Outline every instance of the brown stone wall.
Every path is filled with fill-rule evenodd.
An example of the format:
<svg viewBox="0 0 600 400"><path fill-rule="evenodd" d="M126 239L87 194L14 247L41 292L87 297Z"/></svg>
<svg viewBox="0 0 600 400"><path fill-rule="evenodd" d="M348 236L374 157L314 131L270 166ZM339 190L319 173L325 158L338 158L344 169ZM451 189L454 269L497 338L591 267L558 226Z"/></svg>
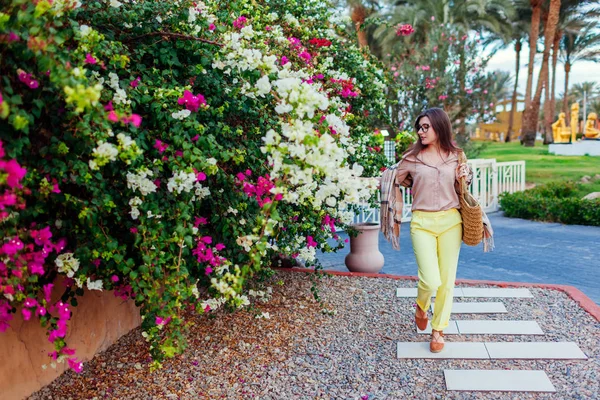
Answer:
<svg viewBox="0 0 600 400"><path fill-rule="evenodd" d="M22 399L51 382L67 369L66 362L57 365L57 369L52 369L49 365L52 360L47 355L54 350L44 331L36 317L24 322L19 312L12 321L9 329L0 335L0 396L2 400ZM69 347L76 349L76 357L84 362L91 359L97 353L106 349L118 339L141 323L139 311L132 300L125 301L115 296L112 291L86 291L83 297L78 298L78 307L70 307L73 311L66 339ZM49 367L45 370L41 369L44 363Z"/></svg>

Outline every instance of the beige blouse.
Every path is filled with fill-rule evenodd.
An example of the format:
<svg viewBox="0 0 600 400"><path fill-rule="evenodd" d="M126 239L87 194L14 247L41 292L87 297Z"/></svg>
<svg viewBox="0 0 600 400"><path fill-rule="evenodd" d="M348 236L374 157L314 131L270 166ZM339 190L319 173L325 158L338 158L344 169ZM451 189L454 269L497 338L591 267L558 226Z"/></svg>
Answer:
<svg viewBox="0 0 600 400"><path fill-rule="evenodd" d="M427 211L433 212L438 211L443 211L460 207L458 196L455 185L457 181L458 159L457 154L451 153L449 158L436 165L432 165L425 162L420 154L416 156L405 156L401 161L397 168L396 177L396 184L407 187L411 187L413 199L412 210Z"/></svg>

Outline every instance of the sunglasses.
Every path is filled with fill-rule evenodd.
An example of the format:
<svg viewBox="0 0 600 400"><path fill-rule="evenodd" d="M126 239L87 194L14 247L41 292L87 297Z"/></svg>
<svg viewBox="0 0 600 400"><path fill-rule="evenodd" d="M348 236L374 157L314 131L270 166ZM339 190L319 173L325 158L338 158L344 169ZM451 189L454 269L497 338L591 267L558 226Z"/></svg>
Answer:
<svg viewBox="0 0 600 400"><path fill-rule="evenodd" d="M423 124L421 125L417 125L417 133L421 132L422 129L423 133L427 133L430 127L430 125L428 124Z"/></svg>

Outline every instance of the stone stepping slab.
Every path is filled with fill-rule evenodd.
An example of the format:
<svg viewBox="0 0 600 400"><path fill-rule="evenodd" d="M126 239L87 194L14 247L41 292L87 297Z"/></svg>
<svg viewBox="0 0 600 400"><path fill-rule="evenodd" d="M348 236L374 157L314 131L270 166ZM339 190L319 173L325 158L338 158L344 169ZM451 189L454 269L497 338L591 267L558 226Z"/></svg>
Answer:
<svg viewBox="0 0 600 400"><path fill-rule="evenodd" d="M397 342L397 358L404 359L588 359L575 342L446 342L443 352L437 353L431 353L429 349L429 342Z"/></svg>
<svg viewBox="0 0 600 400"><path fill-rule="evenodd" d="M556 392L556 390L545 372L540 370L444 370L447 391L497 391L520 392Z"/></svg>
<svg viewBox="0 0 600 400"><path fill-rule="evenodd" d="M478 297L487 298L534 298L528 288L454 288L454 297L463 297L474 298ZM396 297L409 297L416 298L417 294L417 288L396 288Z"/></svg>
<svg viewBox="0 0 600 400"><path fill-rule="evenodd" d="M452 308L452 314L482 314L503 313L507 313L505 305L501 302L454 302ZM434 304L432 301L431 309L432 313L434 310Z"/></svg>
<svg viewBox="0 0 600 400"><path fill-rule="evenodd" d="M497 359L587 359L587 357L578 346L575 342L570 342L486 342L486 347L490 355L490 358Z"/></svg>
<svg viewBox="0 0 600 400"><path fill-rule="evenodd" d="M510 335L543 335L544 333L538 323L534 321L516 321L510 320L504 321L500 320L457 320L455 321L450 321L448 327L444 330L444 334L487 334ZM431 326L429 320L427 329L422 331L417 329L418 333L425 334L431 334Z"/></svg>

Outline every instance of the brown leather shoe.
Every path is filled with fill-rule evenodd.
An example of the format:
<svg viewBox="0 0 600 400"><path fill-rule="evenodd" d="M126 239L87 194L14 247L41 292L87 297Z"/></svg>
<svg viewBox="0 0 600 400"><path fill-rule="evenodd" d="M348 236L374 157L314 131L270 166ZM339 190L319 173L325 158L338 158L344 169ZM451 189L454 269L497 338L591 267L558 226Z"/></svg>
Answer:
<svg viewBox="0 0 600 400"><path fill-rule="evenodd" d="M427 327L428 319L427 312L423 311L417 303L415 317L415 320L416 324L419 330L425 330Z"/></svg>
<svg viewBox="0 0 600 400"><path fill-rule="evenodd" d="M430 351L433 353L438 353L442 351L444 347L444 341L440 342L439 340L443 338L444 334L443 335L443 331L433 330L432 331L430 346Z"/></svg>

